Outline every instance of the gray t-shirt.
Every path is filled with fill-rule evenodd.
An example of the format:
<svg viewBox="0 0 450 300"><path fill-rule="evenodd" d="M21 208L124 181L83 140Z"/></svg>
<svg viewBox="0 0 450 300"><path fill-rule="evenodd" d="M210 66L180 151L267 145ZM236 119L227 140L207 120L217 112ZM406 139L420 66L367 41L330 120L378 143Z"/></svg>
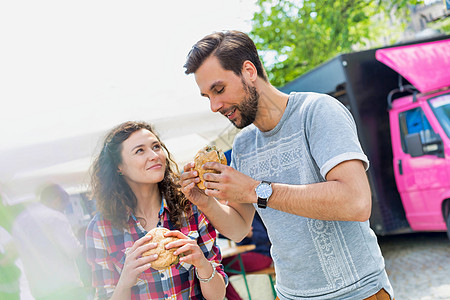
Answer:
<svg viewBox="0 0 450 300"><path fill-rule="evenodd" d="M372 295L383 288L393 297L393 291L384 268L384 261L375 235L369 226L369 222L325 221L298 216L270 208L260 209L254 205L266 226L272 245L271 252L276 271L277 291L279 299L363 299ZM327 95L312 93L290 93L286 109L280 121L275 128L267 132L262 132L253 125L248 126L239 133L234 142L232 156L232 166L241 172L257 180L296 185L323 182L327 173L334 167L344 161L356 159L361 160L367 169L369 163L361 148L353 118L347 109L335 99Z"/></svg>

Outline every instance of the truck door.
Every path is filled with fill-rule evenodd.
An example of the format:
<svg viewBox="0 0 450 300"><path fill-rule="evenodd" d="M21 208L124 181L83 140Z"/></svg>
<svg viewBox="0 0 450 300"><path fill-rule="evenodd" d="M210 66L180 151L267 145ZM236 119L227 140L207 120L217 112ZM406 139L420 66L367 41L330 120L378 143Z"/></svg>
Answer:
<svg viewBox="0 0 450 300"><path fill-rule="evenodd" d="M398 113L401 148L394 151L394 165L396 181L403 203L408 221L413 230L422 231L445 230L446 226L442 213L442 196L446 189L448 189L449 181L447 169L448 167L444 155L441 138L433 129L422 107L418 106Z"/></svg>

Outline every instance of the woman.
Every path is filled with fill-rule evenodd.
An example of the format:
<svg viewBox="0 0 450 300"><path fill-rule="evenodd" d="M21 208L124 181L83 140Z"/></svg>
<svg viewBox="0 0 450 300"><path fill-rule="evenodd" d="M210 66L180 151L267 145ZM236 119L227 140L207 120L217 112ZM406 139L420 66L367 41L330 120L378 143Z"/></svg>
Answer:
<svg viewBox="0 0 450 300"><path fill-rule="evenodd" d="M202 213L184 197L179 188L177 168L168 151L148 123L141 122L126 122L113 129L105 139L102 150L92 166L92 190L99 211L90 223L86 232L87 259L93 270L93 282L98 298L108 299L224 299L227 278L220 263L221 257L220 252L216 244L216 231ZM160 225L171 230L166 236L177 236L180 240L167 244L166 248L180 247L174 254L179 255L179 263L161 271L150 268L156 256L141 257L143 252L156 247L156 243L151 243L151 237L144 235L150 230Z"/></svg>

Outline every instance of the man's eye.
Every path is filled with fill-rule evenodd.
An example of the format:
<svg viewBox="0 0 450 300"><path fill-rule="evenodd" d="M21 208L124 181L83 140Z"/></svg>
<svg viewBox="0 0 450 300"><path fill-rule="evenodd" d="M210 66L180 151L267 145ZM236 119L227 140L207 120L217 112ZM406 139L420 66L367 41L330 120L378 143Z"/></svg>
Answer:
<svg viewBox="0 0 450 300"><path fill-rule="evenodd" d="M220 88L222 89L217 90L217 94L220 94L224 92L224 87Z"/></svg>

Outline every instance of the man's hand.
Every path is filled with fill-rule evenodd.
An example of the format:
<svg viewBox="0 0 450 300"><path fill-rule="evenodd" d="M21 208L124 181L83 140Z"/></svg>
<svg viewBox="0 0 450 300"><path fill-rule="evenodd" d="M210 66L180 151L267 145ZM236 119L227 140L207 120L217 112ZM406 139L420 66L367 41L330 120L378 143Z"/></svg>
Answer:
<svg viewBox="0 0 450 300"><path fill-rule="evenodd" d="M227 237L237 242L241 241L249 230L252 223L255 210L251 203L256 203L256 194L254 190L259 182L252 179L228 166L216 162L204 164L204 168L217 170L221 174L209 173L204 174L206 190L202 191L195 184L201 181L198 176L198 172L193 170L194 164L192 162L184 166L184 171L180 179L181 189L185 196L205 214L217 230Z"/></svg>
<svg viewBox="0 0 450 300"><path fill-rule="evenodd" d="M259 182L240 172L227 165L220 164L216 162L211 162L204 164L203 168L209 170L214 170L220 173L205 173L203 177L205 181L204 185L206 186L205 194L215 198L222 202L225 201L229 203L256 203L257 199L255 189Z"/></svg>
<svg viewBox="0 0 450 300"><path fill-rule="evenodd" d="M181 175L180 180L181 190L185 195L191 202L199 207L203 207L208 205L208 201L214 201L214 199L206 195L202 190L198 188L197 184L200 180L198 172L194 170L194 163L190 162L184 166L184 171Z"/></svg>

